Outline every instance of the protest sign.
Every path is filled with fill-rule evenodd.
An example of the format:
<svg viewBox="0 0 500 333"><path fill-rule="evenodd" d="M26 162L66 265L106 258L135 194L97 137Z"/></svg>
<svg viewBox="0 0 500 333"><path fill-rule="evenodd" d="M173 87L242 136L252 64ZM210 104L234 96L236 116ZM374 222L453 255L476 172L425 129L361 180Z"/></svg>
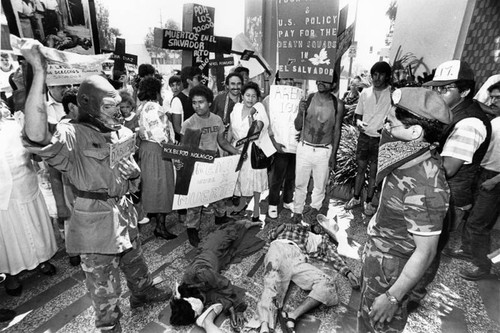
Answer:
<svg viewBox="0 0 500 333"><path fill-rule="evenodd" d="M335 54L337 46L338 0L320 0L302 1L278 0L278 38L279 68L281 77L313 80L332 81L335 63Z"/></svg>
<svg viewBox="0 0 500 333"><path fill-rule="evenodd" d="M81 68L71 67L64 65L48 65L47 70L47 76L46 83L48 86L67 85L72 85L81 84L84 79L89 76L94 75L100 75L102 71L102 67L100 65L96 66L90 66L86 68Z"/></svg>
<svg viewBox="0 0 500 333"><path fill-rule="evenodd" d="M300 101L303 95L302 89L293 86L277 85L272 85L270 88L269 103L269 110L270 122L274 137L277 142L282 144L286 147L284 152L292 153L296 152L297 145L296 136L299 133L295 130L294 121L297 115Z"/></svg>
<svg viewBox="0 0 500 333"><path fill-rule="evenodd" d="M124 158L128 158L133 154L135 150L136 134L134 133L133 135L122 141L119 141L110 145L110 167L113 168L117 164Z"/></svg>
<svg viewBox="0 0 500 333"><path fill-rule="evenodd" d="M189 208L201 206L207 204L229 197L233 195L236 183L239 173L235 171L239 156L238 155L216 158L213 163L204 163L196 162L193 171L188 193L187 195L174 195L173 210Z"/></svg>

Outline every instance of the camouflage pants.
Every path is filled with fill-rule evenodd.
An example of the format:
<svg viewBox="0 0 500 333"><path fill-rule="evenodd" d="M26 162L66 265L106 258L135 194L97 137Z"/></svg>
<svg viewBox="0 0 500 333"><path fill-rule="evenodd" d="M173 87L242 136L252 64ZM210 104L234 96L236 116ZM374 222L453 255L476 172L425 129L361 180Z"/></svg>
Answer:
<svg viewBox="0 0 500 333"><path fill-rule="evenodd" d="M96 317L95 323L97 328L110 328L117 324L121 315L118 302L121 292L120 269L125 276L128 287L132 294L138 294L152 285L152 279L148 271L143 255L142 249L139 240L135 240L131 249L119 254L81 254L82 268L85 273L86 279L86 284L89 291Z"/></svg>
<svg viewBox="0 0 500 333"><path fill-rule="evenodd" d="M375 298L386 292L394 283L400 275L402 270L408 260L380 252L377 248L368 242L365 246L363 255L362 278L361 300L358 315L357 332L402 332L406 324L408 315L406 308L408 297L404 297L399 308L390 322L378 323L374 326L369 316L369 313Z"/></svg>
<svg viewBox="0 0 500 333"><path fill-rule="evenodd" d="M267 322L270 328L276 327L276 313L277 309L283 307L284 298L292 281L303 290L310 291L308 296L328 306L334 305L338 303L338 299L337 286L334 280L318 268L307 262L306 257L302 252L298 246L291 242L278 240L271 243L264 261L265 272L264 279L264 287L261 298L257 305L257 313L261 322Z"/></svg>

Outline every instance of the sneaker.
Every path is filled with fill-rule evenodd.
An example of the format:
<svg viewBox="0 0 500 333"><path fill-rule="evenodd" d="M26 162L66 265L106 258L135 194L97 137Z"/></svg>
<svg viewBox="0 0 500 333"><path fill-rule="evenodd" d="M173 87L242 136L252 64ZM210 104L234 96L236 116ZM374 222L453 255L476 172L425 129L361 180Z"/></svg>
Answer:
<svg viewBox="0 0 500 333"><path fill-rule="evenodd" d="M357 199L353 197L345 204L345 208L346 210L350 210L357 206L359 206L361 203L361 199L359 198Z"/></svg>
<svg viewBox="0 0 500 333"><path fill-rule="evenodd" d="M274 219L276 219L278 216L278 210L277 206L273 205L269 205L268 210L268 214L269 218Z"/></svg>
<svg viewBox="0 0 500 333"><path fill-rule="evenodd" d="M487 270L476 267L475 269L469 270L464 268L459 271L459 276L466 280L473 281L481 280L483 279L487 279L491 277L490 270Z"/></svg>
<svg viewBox="0 0 500 333"><path fill-rule="evenodd" d="M118 323L111 327L107 328L105 328L101 329L101 333L121 333L122 331L122 329L119 321Z"/></svg>
<svg viewBox="0 0 500 333"><path fill-rule="evenodd" d="M141 293L136 295L132 294L129 299L131 309L137 308L149 303L163 302L169 300L172 296L172 290L168 287L160 288L154 285L152 285Z"/></svg>
<svg viewBox="0 0 500 333"><path fill-rule="evenodd" d="M139 224L141 225L146 224L150 222L150 220L148 217L144 217L142 220L138 221L138 225Z"/></svg>
<svg viewBox="0 0 500 333"><path fill-rule="evenodd" d="M366 203L365 201L364 206L364 214L367 216L373 216L375 213L377 208L370 203Z"/></svg>
<svg viewBox="0 0 500 333"><path fill-rule="evenodd" d="M287 209L293 212L294 210L294 205L293 201L289 203L284 203L283 206L284 209Z"/></svg>

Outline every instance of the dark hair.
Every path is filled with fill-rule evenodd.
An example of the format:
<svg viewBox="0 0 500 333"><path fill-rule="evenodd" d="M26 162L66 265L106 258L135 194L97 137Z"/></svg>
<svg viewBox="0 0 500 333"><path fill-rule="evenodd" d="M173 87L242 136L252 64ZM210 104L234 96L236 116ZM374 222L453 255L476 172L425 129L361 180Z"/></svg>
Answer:
<svg viewBox="0 0 500 333"><path fill-rule="evenodd" d="M440 138L443 133L444 124L434 119L429 119L423 118L413 114L408 111L398 107L396 107L395 114L397 119L407 128L414 125L418 125L421 126L424 132L423 137L424 140L430 143L439 142Z"/></svg>
<svg viewBox="0 0 500 333"><path fill-rule="evenodd" d="M225 81L225 85L228 86L229 84L229 80L233 77L238 77L243 84L243 79L239 73L233 72L231 73L230 73L226 76Z"/></svg>
<svg viewBox="0 0 500 333"><path fill-rule="evenodd" d="M66 114L69 114L70 110L69 109L69 103L71 103L78 106L77 99L78 88L72 88L64 92L62 100L63 109Z"/></svg>
<svg viewBox="0 0 500 333"><path fill-rule="evenodd" d="M460 93L461 93L469 89L470 89L469 95L465 96L465 99L473 99L475 92L475 81L473 80L458 80L453 83L456 85L459 92Z"/></svg>
<svg viewBox="0 0 500 333"><path fill-rule="evenodd" d="M205 86L201 84L192 88L189 93L189 98L191 102L194 96L201 96L206 98L207 102L212 103L213 101L213 94L212 90Z"/></svg>
<svg viewBox="0 0 500 333"><path fill-rule="evenodd" d="M170 77L168 81L168 85L170 86L174 83L181 83L181 79L180 76L176 75L174 75Z"/></svg>
<svg viewBox="0 0 500 333"><path fill-rule="evenodd" d="M171 311L170 322L171 325L189 325L194 324L196 320L194 311L192 308L190 303L183 299L172 299L170 302Z"/></svg>
<svg viewBox="0 0 500 333"><path fill-rule="evenodd" d="M391 78L391 67L388 63L384 61L380 61L380 62L375 63L370 70L370 74L373 76L376 72L381 74L385 74L386 82L387 83L389 83Z"/></svg>
<svg viewBox="0 0 500 333"><path fill-rule="evenodd" d="M121 103L128 102L134 109L136 106L136 104L134 99L130 93L127 90L123 89L118 91L121 98Z"/></svg>
<svg viewBox="0 0 500 333"><path fill-rule="evenodd" d="M245 94L246 90L250 89L254 89L256 92L258 98L260 98L261 94L259 85L256 83L251 81L247 83L241 88L241 93L242 95Z"/></svg>
<svg viewBox="0 0 500 333"><path fill-rule="evenodd" d="M184 87L188 87L188 83L187 80L193 80L193 78L197 76L202 75L202 71L197 67L191 66L187 66L183 68L182 69L180 74L181 78L181 81Z"/></svg>
<svg viewBox="0 0 500 333"><path fill-rule="evenodd" d="M138 69L138 76L141 77L141 78L146 76L147 75L154 75L156 71L154 67L150 64L141 64Z"/></svg>
<svg viewBox="0 0 500 333"><path fill-rule="evenodd" d="M493 84L489 87L488 87L487 91L490 93L494 90L500 90L500 81L498 82Z"/></svg>
<svg viewBox="0 0 500 333"><path fill-rule="evenodd" d="M249 76L249 69L245 67L241 66L239 66L234 69L234 73L239 73L237 74L244 72L248 74Z"/></svg>
<svg viewBox="0 0 500 333"><path fill-rule="evenodd" d="M143 79L139 82L139 85L138 92L137 96L140 101L149 100L156 100L157 98L157 94L161 92L161 81L154 77L147 77Z"/></svg>

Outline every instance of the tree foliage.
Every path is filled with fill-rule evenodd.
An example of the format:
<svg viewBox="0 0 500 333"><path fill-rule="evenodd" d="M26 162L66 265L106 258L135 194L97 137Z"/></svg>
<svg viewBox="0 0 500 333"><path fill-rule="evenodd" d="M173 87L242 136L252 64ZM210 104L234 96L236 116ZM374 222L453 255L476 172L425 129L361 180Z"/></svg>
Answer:
<svg viewBox="0 0 500 333"><path fill-rule="evenodd" d="M166 57L170 54L179 54L180 56L181 50L168 50L157 47L154 44L154 29L149 27L149 31L145 37L144 42L146 48L149 53L161 57ZM162 29L180 30L178 23L172 19L168 19L163 25Z"/></svg>
<svg viewBox="0 0 500 333"><path fill-rule="evenodd" d="M114 50L115 46L115 38L122 36L118 28L110 27L109 20L109 11L100 0L96 1L96 8L97 24L99 31L99 38L100 46L101 50Z"/></svg>

